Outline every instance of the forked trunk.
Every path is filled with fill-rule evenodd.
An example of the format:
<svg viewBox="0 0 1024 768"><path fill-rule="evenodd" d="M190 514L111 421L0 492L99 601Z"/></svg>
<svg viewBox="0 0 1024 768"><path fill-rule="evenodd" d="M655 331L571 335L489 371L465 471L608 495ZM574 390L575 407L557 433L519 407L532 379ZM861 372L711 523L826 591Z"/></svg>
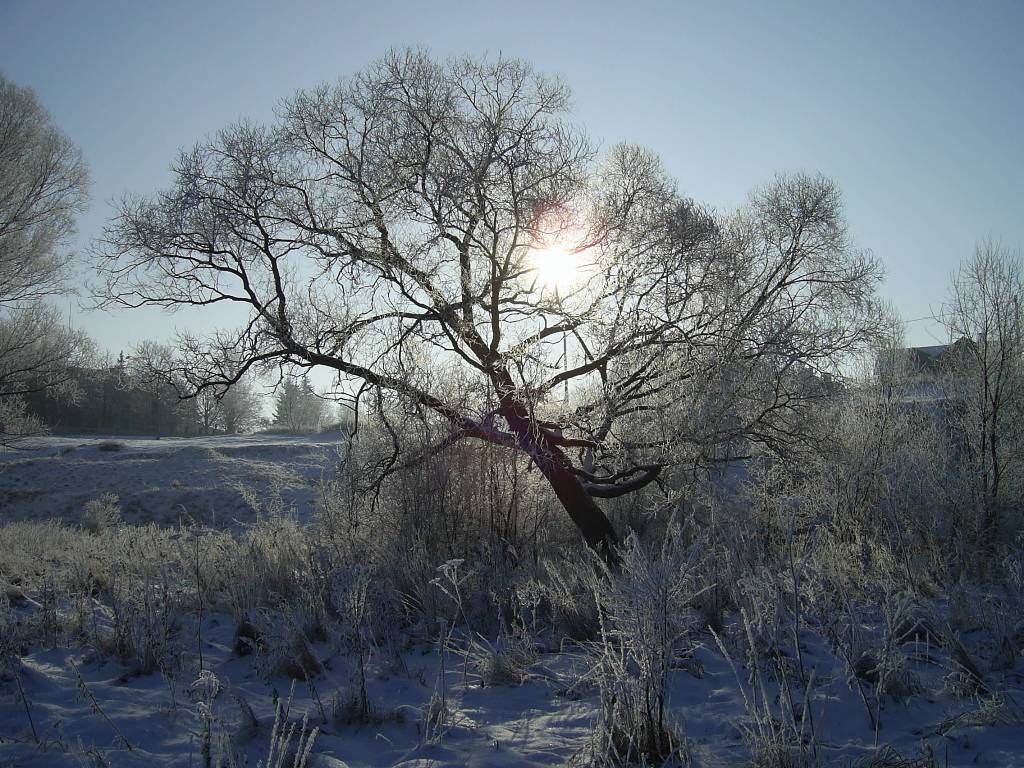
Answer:
<svg viewBox="0 0 1024 768"><path fill-rule="evenodd" d="M580 479L568 468L548 465L539 467L550 483L557 497L583 535L588 545L608 563L613 564L618 561L617 547L619 542L613 526L598 504L586 491Z"/></svg>
<svg viewBox="0 0 1024 768"><path fill-rule="evenodd" d="M564 451L550 435L544 433L521 405L507 402L501 412L521 447L531 456L541 472L549 482L556 496L582 534L588 546L610 565L615 565L619 562L618 549L619 540L614 528L603 511L586 489L581 479L574 471L571 461ZM508 390L513 390L512 383L509 379L498 384L505 384Z"/></svg>
<svg viewBox="0 0 1024 768"><path fill-rule="evenodd" d="M582 534L588 546L610 565L618 562L617 548L619 543L618 537L610 521L593 497L586 490L579 476L573 471L571 462L562 449L545 441L527 438L534 448L533 454L538 467L550 484L560 502Z"/></svg>

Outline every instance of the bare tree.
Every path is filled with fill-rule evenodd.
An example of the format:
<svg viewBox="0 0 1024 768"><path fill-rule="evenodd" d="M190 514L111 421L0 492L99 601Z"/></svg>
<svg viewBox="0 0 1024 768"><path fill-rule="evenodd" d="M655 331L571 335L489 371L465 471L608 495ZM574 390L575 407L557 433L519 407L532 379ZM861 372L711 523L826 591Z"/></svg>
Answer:
<svg viewBox="0 0 1024 768"><path fill-rule="evenodd" d="M262 398L248 379L243 378L222 395L220 403L223 429L229 434L236 434L250 431L255 427L262 415Z"/></svg>
<svg viewBox="0 0 1024 768"><path fill-rule="evenodd" d="M961 266L954 279L941 319L955 344L951 370L947 371L947 385L951 390L953 407L965 458L971 475L978 529L978 543L983 550L991 550L996 541L1001 515L1009 500L1017 498L1019 475L1019 456L1024 443L1024 271L1020 260L991 240L978 246L972 259Z"/></svg>
<svg viewBox="0 0 1024 768"><path fill-rule="evenodd" d="M0 399L13 399L28 393L69 383L71 366L80 363L91 349L85 336L67 327L58 310L45 302L46 298L67 290L69 254L65 247L73 231L75 215L84 208L87 192L87 171L79 150L56 127L31 90L21 88L0 75Z"/></svg>
<svg viewBox="0 0 1024 768"><path fill-rule="evenodd" d="M733 216L717 216L680 195L653 153L621 145L599 158L581 130L566 120L569 89L514 59L434 61L423 51L393 52L351 79L298 94L282 105L280 121L269 128L238 124L180 156L173 187L151 198L127 199L108 230L99 261L104 301L125 306L234 306L249 311L245 323L193 345L182 363L201 377L199 388L226 388L255 366L325 367L336 372L337 390L389 420L411 413L430 425L437 438L421 451L396 451L384 474L470 438L524 452L539 469L591 547L608 553L618 536L596 500L629 494L654 482L675 462L714 460L721 445L742 440L786 444L797 440L792 418L815 394L805 375L825 372L874 329L877 263L850 246L835 185L820 177L778 178Z"/></svg>
<svg viewBox="0 0 1024 768"><path fill-rule="evenodd" d="M223 416L220 399L217 392L211 389L206 389L198 393L194 399L202 435L211 435L214 431L223 429Z"/></svg>

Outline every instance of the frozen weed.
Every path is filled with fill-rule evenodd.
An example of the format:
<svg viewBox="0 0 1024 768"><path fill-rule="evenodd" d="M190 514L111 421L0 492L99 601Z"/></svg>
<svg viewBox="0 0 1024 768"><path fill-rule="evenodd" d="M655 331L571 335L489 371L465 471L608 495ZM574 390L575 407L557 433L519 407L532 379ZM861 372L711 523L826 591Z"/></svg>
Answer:
<svg viewBox="0 0 1024 768"><path fill-rule="evenodd" d="M933 752L929 746L925 743L917 757L907 757L890 745L884 745L871 754L860 758L852 764L852 768L935 768L936 764Z"/></svg>
<svg viewBox="0 0 1024 768"><path fill-rule="evenodd" d="M675 717L670 711L669 684L677 649L693 644L690 637L696 617L687 609L697 592L693 576L701 554L701 546L687 544L678 528L672 527L666 533L659 552L653 552L639 538L632 534L621 551L621 570L617 573L600 564L591 585L599 620L599 638L591 645L595 660L592 672L600 694L599 712L591 743L576 758L588 765L611 766L638 763L659 765L688 762L686 746Z"/></svg>
<svg viewBox="0 0 1024 768"><path fill-rule="evenodd" d="M537 660L536 643L524 626L518 625L513 629L503 628L493 643L481 636L471 642L468 650L471 665L478 676L481 686L519 685L526 679L529 667Z"/></svg>
<svg viewBox="0 0 1024 768"><path fill-rule="evenodd" d="M998 692L990 695L977 697L974 702L975 706L956 715L945 718L935 731L940 735L947 735L957 727L1005 726L1024 725L1024 718L1018 706L1004 693Z"/></svg>
<svg viewBox="0 0 1024 768"><path fill-rule="evenodd" d="M199 725L200 754L203 768L233 768L238 764L231 745L231 738L217 710L218 699L222 692L221 682L212 671L202 670L189 688L189 692L195 705L196 715Z"/></svg>
<svg viewBox="0 0 1024 768"><path fill-rule="evenodd" d="M780 683L778 696L771 696L765 677L764 662L756 651L757 642L754 629L745 612L741 611L742 629L747 645L747 658L751 660L747 681L742 679L738 668L721 638L716 633L713 638L731 667L744 704L746 720L737 724L750 752L752 766L756 768L804 768L816 764L816 734L811 714L810 697L814 684L814 671L810 673L799 704L786 684L787 676L777 665L773 668Z"/></svg>
<svg viewBox="0 0 1024 768"><path fill-rule="evenodd" d="M275 720L272 728L267 758L259 763L259 768L306 768L314 743L319 732L319 727L308 729L308 716L304 715L301 723L289 722L290 713L294 695L294 684L293 684L286 702L277 701L275 708Z"/></svg>
<svg viewBox="0 0 1024 768"><path fill-rule="evenodd" d="M119 503L119 498L116 494L106 493L96 499L86 502L83 508L82 525L89 533L98 534L116 526L122 521L122 515Z"/></svg>
<svg viewBox="0 0 1024 768"><path fill-rule="evenodd" d="M546 560L543 564L546 590L545 596L552 621L561 635L579 642L592 640L597 637L600 629L599 612L593 597L593 583L595 576L595 566L587 557Z"/></svg>
<svg viewBox="0 0 1024 768"><path fill-rule="evenodd" d="M399 708L389 711L380 709L366 698L365 692L353 687L343 691L339 691L335 693L330 702L331 721L337 725L381 725L388 722L405 723L405 714L403 709Z"/></svg>
<svg viewBox="0 0 1024 768"><path fill-rule="evenodd" d="M950 654L946 664L947 672L943 679L945 690L959 698L969 698L991 693L985 681L985 675L978 661L964 644L958 634L954 634L949 638Z"/></svg>

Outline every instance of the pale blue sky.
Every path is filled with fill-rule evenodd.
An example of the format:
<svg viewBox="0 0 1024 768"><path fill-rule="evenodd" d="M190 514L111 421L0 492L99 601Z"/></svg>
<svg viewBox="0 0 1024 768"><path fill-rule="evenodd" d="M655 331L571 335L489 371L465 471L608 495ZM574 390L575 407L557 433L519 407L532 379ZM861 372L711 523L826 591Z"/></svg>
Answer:
<svg viewBox="0 0 1024 768"><path fill-rule="evenodd" d="M747 192L781 171L820 171L836 179L845 193L852 233L887 264L885 292L908 318L920 318L937 309L957 262L970 255L976 241L994 235L1015 251L1024 247L1024 2L679 2L673 3L441 2L67 2L0 0L0 70L19 84L33 86L60 126L82 147L93 173L93 205L80 222L79 245L99 234L114 199L126 191L150 193L164 184L176 152L238 118L269 119L276 101L296 90L355 71L394 46L425 44L437 54L501 52L526 59L544 71L562 75L575 91L577 119L605 145L627 139L658 151L686 194L724 210L742 202ZM175 324L196 324L181 314L168 319L153 311L113 315L75 312L78 321L109 349L127 348L143 338L164 338ZM911 324L910 343L933 344L939 332L932 323Z"/></svg>

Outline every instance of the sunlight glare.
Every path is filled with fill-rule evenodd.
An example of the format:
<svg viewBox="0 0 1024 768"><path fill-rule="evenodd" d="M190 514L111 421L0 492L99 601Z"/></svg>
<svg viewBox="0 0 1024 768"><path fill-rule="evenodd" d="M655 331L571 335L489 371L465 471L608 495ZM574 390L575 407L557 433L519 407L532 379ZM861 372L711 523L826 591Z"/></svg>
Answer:
<svg viewBox="0 0 1024 768"><path fill-rule="evenodd" d="M557 291L564 291L572 288L580 280L583 263L582 255L562 242L555 242L544 247L538 248L531 248L530 257L539 285L545 288Z"/></svg>

